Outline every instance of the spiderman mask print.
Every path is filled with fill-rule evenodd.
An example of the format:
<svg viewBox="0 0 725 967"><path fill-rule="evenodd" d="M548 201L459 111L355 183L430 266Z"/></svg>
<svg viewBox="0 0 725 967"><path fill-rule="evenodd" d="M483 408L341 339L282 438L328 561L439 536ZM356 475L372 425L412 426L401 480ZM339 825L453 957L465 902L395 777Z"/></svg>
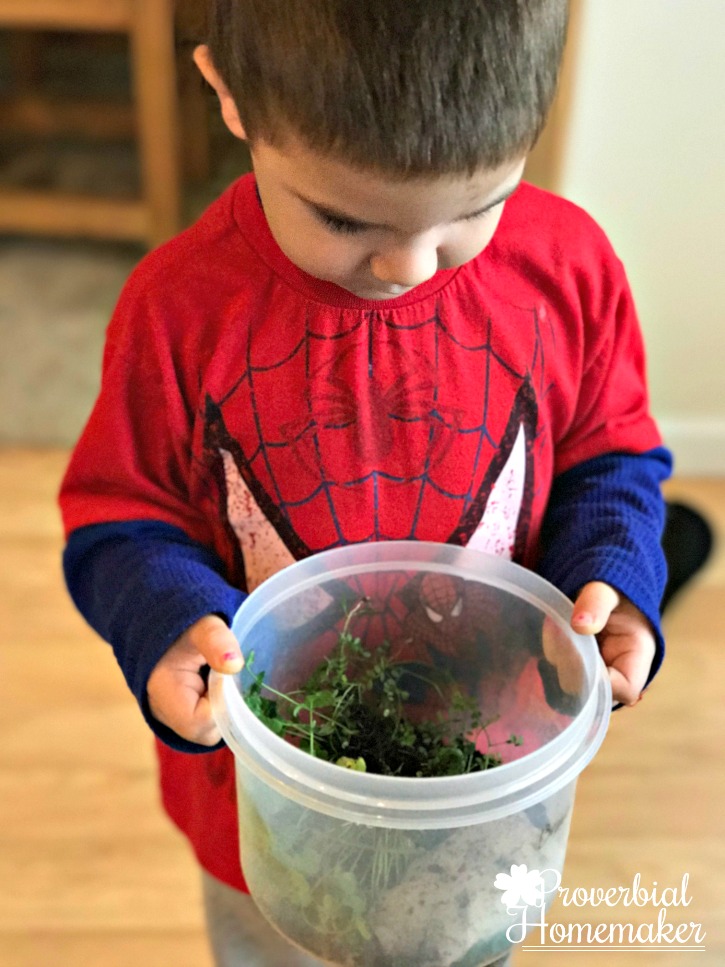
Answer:
<svg viewBox="0 0 725 967"><path fill-rule="evenodd" d="M250 590L283 566L318 551L350 543L391 539L434 540L466 545L510 558L524 556L533 494L532 450L537 438L537 409L533 369L507 360L504 346L497 347L492 322L487 319L456 332L439 311L408 325L378 310L346 318L309 318L301 336L278 329L274 347L250 340L246 370L225 395L206 401L206 447L210 458L219 461L222 514L241 555L245 586ZM527 363L540 358L536 327L529 316L532 340Z"/></svg>

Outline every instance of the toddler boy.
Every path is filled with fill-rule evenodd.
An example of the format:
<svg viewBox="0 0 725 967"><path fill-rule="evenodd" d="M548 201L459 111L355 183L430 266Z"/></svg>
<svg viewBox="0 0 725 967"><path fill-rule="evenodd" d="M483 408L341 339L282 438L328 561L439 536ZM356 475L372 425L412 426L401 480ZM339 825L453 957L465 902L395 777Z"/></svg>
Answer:
<svg viewBox="0 0 725 967"><path fill-rule="evenodd" d="M520 182L527 155L541 129L554 93L566 26L566 0L356 0L212 0L208 45L197 48L195 62L217 94L229 131L249 144L255 173L241 178L187 231L143 260L125 287L108 331L100 396L71 460L60 498L68 540L64 563L71 595L90 623L111 645L157 741L164 805L194 847L205 876L211 932L219 964L314 963L269 934L247 897L238 858L233 764L210 715L204 670L238 671L242 655L228 625L246 593L291 561L345 543L393 538L459 543L508 557L540 572L575 600L573 627L598 636L617 702L634 704L663 659L657 609L664 583L661 483L671 464L648 410L641 335L625 274L604 235L579 208Z"/></svg>

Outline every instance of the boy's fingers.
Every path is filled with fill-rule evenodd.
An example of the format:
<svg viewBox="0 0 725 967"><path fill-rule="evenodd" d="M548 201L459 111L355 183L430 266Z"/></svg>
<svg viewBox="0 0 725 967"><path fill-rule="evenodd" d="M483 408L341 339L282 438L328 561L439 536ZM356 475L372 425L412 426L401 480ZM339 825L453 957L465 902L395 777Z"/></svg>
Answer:
<svg viewBox="0 0 725 967"><path fill-rule="evenodd" d="M198 700L190 722L185 723L187 734L183 737L203 745L213 746L219 743L222 737L213 717L209 698L205 695Z"/></svg>
<svg viewBox="0 0 725 967"><path fill-rule="evenodd" d="M570 638L549 616L544 618L542 629L542 648L544 656L548 663L555 667L560 686L563 691L569 694L578 694L582 688L585 676L584 664L577 650L573 647Z"/></svg>
<svg viewBox="0 0 725 967"><path fill-rule="evenodd" d="M627 669L623 670L614 666L608 666L608 672L612 688L613 701L629 706L635 705L641 697L643 685L646 680L648 669L642 674L639 669Z"/></svg>
<svg viewBox="0 0 725 967"><path fill-rule="evenodd" d="M199 674L200 663L203 659L199 652L195 650L193 662L189 663L175 654L170 661L162 659L150 676L147 689L149 709L155 718L185 739L205 745L215 745L221 737L212 714L205 682Z"/></svg>
<svg viewBox="0 0 725 967"><path fill-rule="evenodd" d="M218 672L228 674L234 674L240 671L244 665L244 661L239 644L231 630L221 618L215 615L208 615L198 621L190 630L190 639L192 644L204 658L211 668Z"/></svg>
<svg viewBox="0 0 725 967"><path fill-rule="evenodd" d="M612 623L612 632L606 636L601 645L602 656L609 671L614 700L626 705L636 704L647 682L656 650L654 635L645 620L633 621L631 615L626 607L622 614L617 615L617 620Z"/></svg>
<svg viewBox="0 0 725 967"><path fill-rule="evenodd" d="M155 717L183 738L207 746L213 746L220 742L222 737L213 717L208 695L198 695L193 687L181 691L175 686L175 701L167 711L157 708L151 702L151 710Z"/></svg>
<svg viewBox="0 0 725 967"><path fill-rule="evenodd" d="M598 634L605 626L612 612L620 602L620 596L614 588L602 582L595 581L585 585L580 592L575 602L571 622L572 628L580 634Z"/></svg>

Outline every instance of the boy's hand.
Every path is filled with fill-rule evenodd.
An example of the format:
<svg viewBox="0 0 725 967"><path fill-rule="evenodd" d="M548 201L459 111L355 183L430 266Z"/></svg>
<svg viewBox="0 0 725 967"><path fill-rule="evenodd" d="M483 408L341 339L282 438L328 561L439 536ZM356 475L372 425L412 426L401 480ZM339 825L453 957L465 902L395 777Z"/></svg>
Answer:
<svg viewBox="0 0 725 967"><path fill-rule="evenodd" d="M149 679L147 690L150 710L156 719L185 739L204 745L214 746L222 739L213 718L206 682L201 673L206 665L219 672L233 674L241 670L243 661L238 642L225 622L217 615L207 615L198 620L172 645L155 667Z"/></svg>
<svg viewBox="0 0 725 967"><path fill-rule="evenodd" d="M655 638L649 622L633 604L610 586L602 582L590 582L583 587L576 600L571 623L574 630L579 633L596 635L602 656L609 672L614 700L630 706L638 702L648 677L655 651Z"/></svg>

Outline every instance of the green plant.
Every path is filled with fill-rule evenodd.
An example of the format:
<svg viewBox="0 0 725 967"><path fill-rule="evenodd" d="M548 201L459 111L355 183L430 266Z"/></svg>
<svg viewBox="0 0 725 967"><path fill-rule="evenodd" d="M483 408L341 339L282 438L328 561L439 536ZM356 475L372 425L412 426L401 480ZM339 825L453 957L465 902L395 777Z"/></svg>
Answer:
<svg viewBox="0 0 725 967"><path fill-rule="evenodd" d="M264 672L254 672L254 652L249 655L246 666L253 679L244 696L249 709L276 734L296 743L300 748L314 756L357 771L418 778L458 775L487 769L502 763L501 756L494 752L486 730L493 720L485 721L474 699L467 695L449 675L405 667L392 662L388 642L370 652L352 631L354 618L369 609L369 602L362 598L347 614L335 648L320 664L300 689L284 694L264 682ZM431 720L417 721L410 714L408 704L410 695L404 684L412 678L424 683L436 698L439 709ZM506 743L520 746L522 738L512 734ZM478 748L481 736L486 738L486 751Z"/></svg>

